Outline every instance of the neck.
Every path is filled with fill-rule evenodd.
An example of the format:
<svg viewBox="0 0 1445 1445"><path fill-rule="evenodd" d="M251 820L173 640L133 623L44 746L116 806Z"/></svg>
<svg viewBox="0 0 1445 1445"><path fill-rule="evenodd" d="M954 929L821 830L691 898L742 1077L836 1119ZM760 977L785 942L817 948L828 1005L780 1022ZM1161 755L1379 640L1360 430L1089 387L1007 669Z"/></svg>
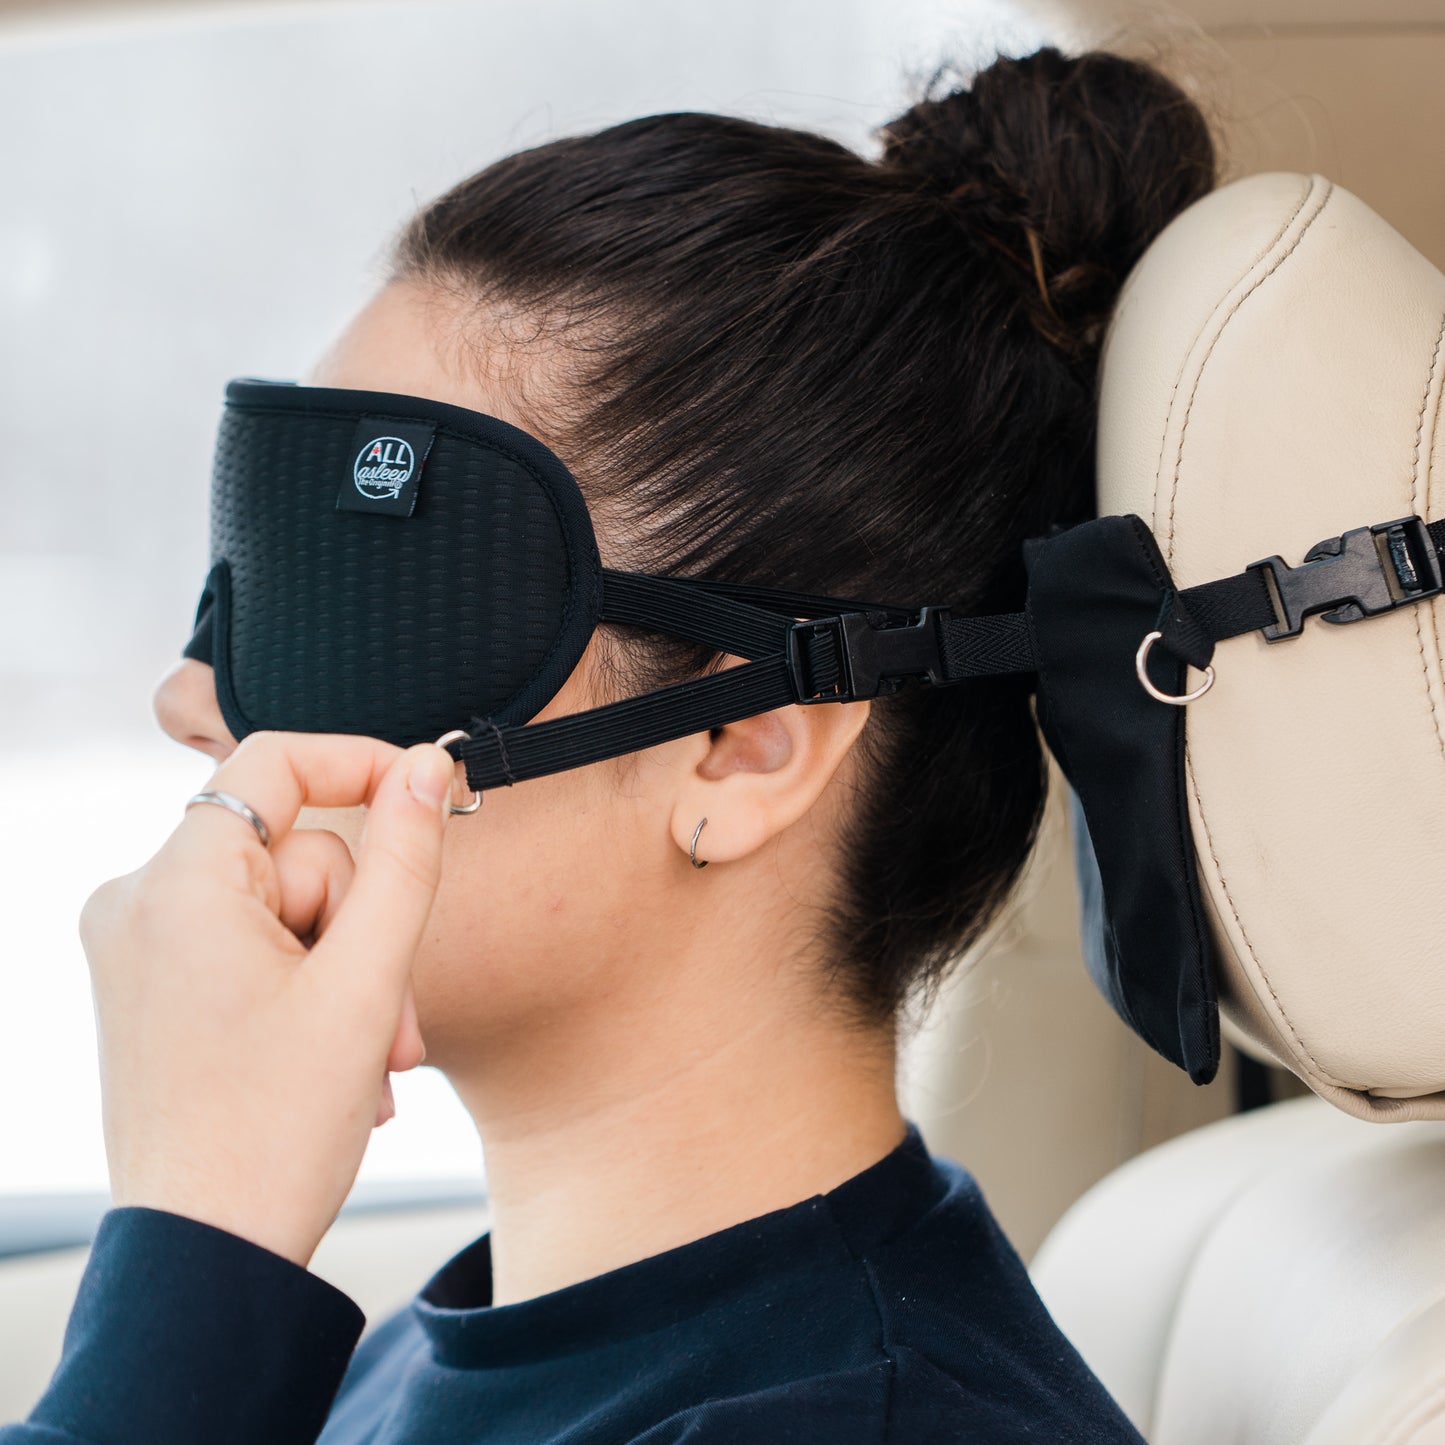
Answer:
<svg viewBox="0 0 1445 1445"><path fill-rule="evenodd" d="M590 1278L831 1189L883 1157L902 1140L905 1127L894 1092L895 1049L891 1029L862 1033L817 1006L760 1011L755 986L764 970L756 977L732 978L702 1004L696 997L658 999L655 989L629 1009L614 998L590 1017L555 1020L527 1034L525 1060L489 1048L485 1066L451 1077L483 1140L492 1220L493 1305L517 1302Z"/></svg>

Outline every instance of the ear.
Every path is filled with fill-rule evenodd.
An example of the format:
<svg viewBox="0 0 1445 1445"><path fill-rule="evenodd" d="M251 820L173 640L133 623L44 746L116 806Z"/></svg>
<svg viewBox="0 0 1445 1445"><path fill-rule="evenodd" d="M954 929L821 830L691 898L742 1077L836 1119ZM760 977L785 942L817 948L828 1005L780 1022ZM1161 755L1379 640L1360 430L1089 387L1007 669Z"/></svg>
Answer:
<svg viewBox="0 0 1445 1445"><path fill-rule="evenodd" d="M670 822L672 839L687 856L700 820L708 819L696 851L699 861L734 861L754 852L803 817L816 802L844 760L870 714L871 702L793 705L730 724L689 740L690 754L677 782Z"/></svg>

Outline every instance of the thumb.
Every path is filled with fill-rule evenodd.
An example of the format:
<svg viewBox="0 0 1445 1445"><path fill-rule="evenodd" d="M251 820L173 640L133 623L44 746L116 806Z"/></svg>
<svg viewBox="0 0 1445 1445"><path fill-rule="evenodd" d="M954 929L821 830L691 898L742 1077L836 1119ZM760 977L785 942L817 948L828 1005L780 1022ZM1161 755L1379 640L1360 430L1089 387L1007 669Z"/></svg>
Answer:
<svg viewBox="0 0 1445 1445"><path fill-rule="evenodd" d="M434 744L425 742L400 753L383 778L370 805L353 880L337 912L311 954L310 967L322 970L334 967L345 971L353 991L363 976L400 1010L404 987L439 883L443 842L455 769L453 756ZM368 1007L380 1003L373 994Z"/></svg>

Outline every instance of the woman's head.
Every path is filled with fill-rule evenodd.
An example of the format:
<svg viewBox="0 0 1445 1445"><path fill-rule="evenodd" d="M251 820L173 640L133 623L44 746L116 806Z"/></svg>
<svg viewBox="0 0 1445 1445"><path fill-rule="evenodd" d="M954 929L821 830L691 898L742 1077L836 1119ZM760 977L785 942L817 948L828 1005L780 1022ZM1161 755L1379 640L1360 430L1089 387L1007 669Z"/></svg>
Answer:
<svg viewBox="0 0 1445 1445"><path fill-rule="evenodd" d="M707 114L658 115L511 155L423 209L398 241L392 278L319 367L316 383L422 394L498 415L536 434L568 463L589 499L606 565L977 612L1016 610L1022 598L1021 541L1091 511L1095 372L1102 331L1125 273L1165 222L1214 183L1214 152L1200 111L1156 71L1115 56L1045 52L993 64L964 89L934 92L884 129L878 162L813 134ZM983 932L1015 882L1036 834L1045 777L1025 687L996 678L853 704L794 708L497 794L452 833L442 897L418 966L418 1000L431 1057L516 1019L562 1010L581 990L628 1004L667 983L658 960L705 969L770 951L802 1008L827 999L849 1020L881 1025ZM545 717L646 690L721 662L688 644L606 624ZM178 704L189 684L172 678L158 706L172 732L206 735ZM686 848L704 816L698 856L721 866L694 872Z"/></svg>

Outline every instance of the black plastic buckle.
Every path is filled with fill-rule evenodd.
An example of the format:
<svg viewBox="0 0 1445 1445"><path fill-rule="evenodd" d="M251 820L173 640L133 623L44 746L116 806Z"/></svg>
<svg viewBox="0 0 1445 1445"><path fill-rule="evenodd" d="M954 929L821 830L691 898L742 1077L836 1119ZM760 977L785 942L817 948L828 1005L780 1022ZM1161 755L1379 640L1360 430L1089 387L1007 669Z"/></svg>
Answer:
<svg viewBox="0 0 1445 1445"><path fill-rule="evenodd" d="M947 613L947 607L923 607L912 623L874 626L863 612L852 612L831 617L794 622L789 629L786 653L796 702L803 704L866 699L897 690L908 677L925 677L934 684L944 683L939 617ZM818 636L832 638L837 658L837 682L829 688L818 688L807 664L806 640Z"/></svg>
<svg viewBox="0 0 1445 1445"><path fill-rule="evenodd" d="M1305 617L1325 609L1323 620L1335 624L1349 623L1427 598L1445 590L1441 561L1422 518L1414 515L1371 526L1356 528L1312 546L1299 566L1289 567L1278 554L1251 564L1247 570L1265 569L1278 621L1260 629L1270 642L1300 635Z"/></svg>

